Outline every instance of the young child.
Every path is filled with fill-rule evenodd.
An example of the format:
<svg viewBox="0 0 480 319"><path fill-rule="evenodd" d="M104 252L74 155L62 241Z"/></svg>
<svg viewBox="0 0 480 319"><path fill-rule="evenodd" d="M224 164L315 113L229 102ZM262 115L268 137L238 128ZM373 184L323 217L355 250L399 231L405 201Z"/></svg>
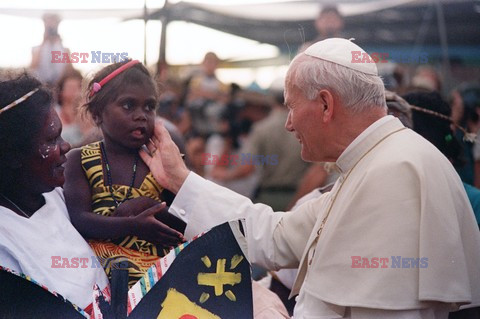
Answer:
<svg viewBox="0 0 480 319"><path fill-rule="evenodd" d="M155 215L168 217L164 203L160 204L162 197L162 189L157 183L138 154L141 147L148 142L153 133L157 100L156 86L147 69L136 60L111 64L98 72L90 82L87 89L87 100L84 106L102 132L104 139L71 151L68 157L64 190L68 210L73 224L89 242L109 277L114 262L127 261L129 272L129 287L131 287L159 256L163 256L169 248L183 241L183 235L158 220Z"/></svg>

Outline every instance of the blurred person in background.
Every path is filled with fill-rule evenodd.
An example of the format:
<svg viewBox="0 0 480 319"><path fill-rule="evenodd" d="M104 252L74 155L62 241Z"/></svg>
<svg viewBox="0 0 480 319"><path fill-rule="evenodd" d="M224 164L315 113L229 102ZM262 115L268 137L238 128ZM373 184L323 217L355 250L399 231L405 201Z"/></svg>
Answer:
<svg viewBox="0 0 480 319"><path fill-rule="evenodd" d="M56 109L62 122L63 128L62 133L62 137L74 147L80 146L85 138L85 134L91 129L93 125L89 123L87 119L82 117L79 109L81 104L82 90L82 83L83 77L79 71L71 69L65 72L56 85L57 102Z"/></svg>
<svg viewBox="0 0 480 319"><path fill-rule="evenodd" d="M434 145L450 160L452 164L457 170L465 165L465 159L463 155L463 151L462 144L451 129L451 122L450 118L451 113L451 109L447 102L443 100L438 92L412 92L403 97L412 107L413 129ZM480 190L468 183L463 181L464 186L477 219L477 224L480 220Z"/></svg>
<svg viewBox="0 0 480 319"><path fill-rule="evenodd" d="M271 110L272 102L268 96L262 93L249 90L239 90L232 96L232 100L223 113L219 133L213 135L208 139L207 148L206 166L207 178L241 194L252 199L259 181L259 176L258 172L254 171L250 174L236 174L244 168L249 165L251 157L242 150L251 138L251 129L253 124L265 118ZM213 156L219 156L220 161L214 162Z"/></svg>
<svg viewBox="0 0 480 319"><path fill-rule="evenodd" d="M157 110L157 115L167 119L177 125L181 120L181 116L183 109L181 102L182 87L180 83L172 78L168 78L165 82L159 83L159 90L160 92Z"/></svg>
<svg viewBox="0 0 480 319"><path fill-rule="evenodd" d="M212 52L208 52L204 57L200 70L189 79L185 104L191 118L193 130L198 133L207 136L218 131L219 120L222 113L228 100L228 87L216 77L215 72L220 61L216 54Z"/></svg>
<svg viewBox="0 0 480 319"><path fill-rule="evenodd" d="M202 177L205 176L205 168L204 157L206 145L206 141L204 137L200 135L196 134L192 134L186 138L186 156L188 160L190 169Z"/></svg>
<svg viewBox="0 0 480 319"><path fill-rule="evenodd" d="M335 166L330 163L313 163L304 173L300 180L295 194L288 204L287 209L291 211L298 201L320 187L326 187L333 184L338 177L339 173Z"/></svg>
<svg viewBox="0 0 480 319"><path fill-rule="evenodd" d="M298 52L302 52L311 45L316 42L327 38L338 37L343 37L344 22L344 18L335 5L326 5L321 7L317 16L314 23L315 29L317 32L316 38L303 44L299 49Z"/></svg>
<svg viewBox="0 0 480 319"><path fill-rule="evenodd" d="M468 132L476 133L477 137L473 143L461 141L465 150L465 155L467 163L471 163L466 169L460 172L461 176L467 177L466 182L473 184L478 188L480 187L480 138L479 134L480 128L480 83L464 83L451 93L452 116L454 122L466 128ZM458 138L463 138L463 133L461 132L456 132ZM473 179L471 177L473 173Z"/></svg>
<svg viewBox="0 0 480 319"><path fill-rule="evenodd" d="M450 98L452 126L455 135L462 145L465 164L457 170L463 181L472 185L480 186L480 153L480 147L478 144L480 141L477 134L476 140L465 135L467 134L457 127L463 127L469 132L478 133L480 126L480 85L471 83L471 84L466 83L451 92Z"/></svg>
<svg viewBox="0 0 480 319"><path fill-rule="evenodd" d="M299 181L309 164L303 161L299 155L301 147L296 138L283 129L289 112L284 105L283 91L275 92L270 100L272 108L268 117L254 124L247 140L241 149L241 155L247 162L237 166L233 169L225 171L224 174L212 175L222 181L233 180L254 174L257 169L260 173L260 180L254 201L267 204L277 211L285 210L290 201L295 193ZM254 159L255 155L260 158Z"/></svg>
<svg viewBox="0 0 480 319"><path fill-rule="evenodd" d="M411 87L410 91L415 90L419 90L434 91L441 92L442 88L442 80L440 76L436 70L431 66L418 66L415 71L415 73L412 79Z"/></svg>
<svg viewBox="0 0 480 319"><path fill-rule="evenodd" d="M45 28L43 41L40 45L33 48L32 51L32 59L30 68L35 76L51 88L55 86L63 73L67 70L72 69L72 65L69 63L52 63L52 52L57 51L68 54L70 57L70 51L63 46L61 38L58 33L58 27L61 20L58 15L48 13L43 16L44 28Z"/></svg>

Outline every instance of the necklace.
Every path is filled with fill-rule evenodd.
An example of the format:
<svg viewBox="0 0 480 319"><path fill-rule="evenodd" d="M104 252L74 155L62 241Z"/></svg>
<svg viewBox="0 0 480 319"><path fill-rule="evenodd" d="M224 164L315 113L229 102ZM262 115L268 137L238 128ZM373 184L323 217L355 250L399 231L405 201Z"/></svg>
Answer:
<svg viewBox="0 0 480 319"><path fill-rule="evenodd" d="M139 155L137 154L135 157L133 167L132 179L128 190L126 196L122 201L118 202L114 194L112 179L111 175L111 171L108 160L104 144L103 142L100 142L101 151L103 158L105 161L105 165L107 176L107 185L109 189L110 193L111 196L114 202L116 207L117 207L121 204L127 200L128 200L131 195L135 180L136 176L137 167L138 159Z"/></svg>
<svg viewBox="0 0 480 319"><path fill-rule="evenodd" d="M32 216L30 215L29 215L17 205L11 200L2 193L0 193L0 195L12 205L20 212L26 217L29 218Z"/></svg>

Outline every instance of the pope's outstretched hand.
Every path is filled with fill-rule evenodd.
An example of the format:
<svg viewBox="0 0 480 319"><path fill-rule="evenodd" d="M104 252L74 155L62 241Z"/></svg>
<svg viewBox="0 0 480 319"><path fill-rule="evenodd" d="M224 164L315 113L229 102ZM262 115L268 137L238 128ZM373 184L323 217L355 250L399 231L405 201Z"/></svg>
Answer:
<svg viewBox="0 0 480 319"><path fill-rule="evenodd" d="M142 160L146 163L156 180L160 185L176 194L179 190L189 174L189 172L183 160L178 148L171 138L171 137L161 120L157 120L155 124L154 135L147 145L148 151L141 149L140 154Z"/></svg>

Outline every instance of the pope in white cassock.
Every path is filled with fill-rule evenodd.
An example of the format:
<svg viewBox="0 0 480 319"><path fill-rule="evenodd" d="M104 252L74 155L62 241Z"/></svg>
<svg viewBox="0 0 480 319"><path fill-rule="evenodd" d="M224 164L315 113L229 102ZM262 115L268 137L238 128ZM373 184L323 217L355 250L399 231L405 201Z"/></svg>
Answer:
<svg viewBox="0 0 480 319"><path fill-rule="evenodd" d="M249 260L269 269L300 268L291 295L298 295L293 318L351 318L360 319L389 318L447 318L449 312L464 307L480 307L480 233L461 181L449 161L430 143L411 130L404 127L398 119L387 115L383 84L374 63L353 63L351 55L366 54L361 48L349 40L334 38L315 43L291 62L286 78L285 103L289 113L285 128L297 137L302 146L302 159L312 162L335 162L341 174L332 190L318 198L308 201L292 212L274 212L266 205L253 203L248 199L202 178L186 168L176 147L161 123L156 126L154 143L148 145L150 153L142 151L141 155L160 184L178 195L169 210L187 222L186 236L190 237L227 220L246 218Z"/></svg>

